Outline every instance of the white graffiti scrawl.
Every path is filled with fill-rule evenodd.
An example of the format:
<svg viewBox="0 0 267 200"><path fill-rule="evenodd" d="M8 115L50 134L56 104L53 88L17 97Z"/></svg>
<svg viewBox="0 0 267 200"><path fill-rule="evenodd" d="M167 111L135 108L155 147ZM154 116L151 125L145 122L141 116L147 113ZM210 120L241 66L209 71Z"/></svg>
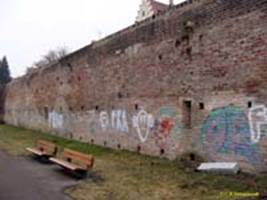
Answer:
<svg viewBox="0 0 267 200"><path fill-rule="evenodd" d="M260 140L262 133L262 127L265 125L267 125L267 108L263 105L256 105L258 106L253 106L249 111L248 117L249 119L250 128L251 140L252 143L258 143Z"/></svg>
<svg viewBox="0 0 267 200"><path fill-rule="evenodd" d="M100 114L100 123L101 127L103 130L107 130L107 129L109 125L109 117L107 112L106 111L102 111Z"/></svg>
<svg viewBox="0 0 267 200"><path fill-rule="evenodd" d="M103 130L108 130L106 129L111 128L121 132L127 132L129 131L127 119L127 114L125 110L113 110L110 115L105 111L103 111L101 112L99 117L100 125Z"/></svg>
<svg viewBox="0 0 267 200"><path fill-rule="evenodd" d="M128 127L126 111L124 110L113 110L111 114L111 122L112 128L116 129L122 132L128 132Z"/></svg>
<svg viewBox="0 0 267 200"><path fill-rule="evenodd" d="M64 118L63 120L63 114L53 111L54 112L50 112L48 116L49 118L48 117L49 126L52 128L56 128L54 129L61 128L63 127Z"/></svg>
<svg viewBox="0 0 267 200"><path fill-rule="evenodd" d="M154 119L152 115L147 113L145 110L140 110L138 114L134 116L133 117L133 126L136 130L138 134L139 138L143 143L146 142L147 139L150 133L151 129L154 125Z"/></svg>

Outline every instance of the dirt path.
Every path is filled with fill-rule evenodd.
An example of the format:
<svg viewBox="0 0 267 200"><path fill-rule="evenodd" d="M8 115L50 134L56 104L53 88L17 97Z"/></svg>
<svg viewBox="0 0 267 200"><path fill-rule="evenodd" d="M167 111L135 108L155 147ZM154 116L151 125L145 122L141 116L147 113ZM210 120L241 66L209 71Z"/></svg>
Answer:
<svg viewBox="0 0 267 200"><path fill-rule="evenodd" d="M49 164L42 164L35 160L30 157L15 157L5 154L7 153L0 152L0 200L70 200L72 199L63 193L64 188L74 185L78 183L78 181L62 173L61 169L56 166Z"/></svg>

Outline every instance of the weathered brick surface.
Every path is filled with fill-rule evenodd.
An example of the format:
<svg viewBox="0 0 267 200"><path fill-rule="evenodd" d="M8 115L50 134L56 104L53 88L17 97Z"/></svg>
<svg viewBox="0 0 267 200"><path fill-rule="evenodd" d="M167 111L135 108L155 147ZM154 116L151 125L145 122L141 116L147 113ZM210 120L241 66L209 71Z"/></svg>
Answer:
<svg viewBox="0 0 267 200"><path fill-rule="evenodd" d="M55 65L41 69L34 73L17 79L10 83L6 89L4 118L7 123L34 129L54 132L59 135L114 148L126 149L156 156L163 156L173 159L185 152L194 152L202 155L209 160L226 161L238 161L246 171L266 171L267 151L267 111L265 104L267 97L267 0L202 0L174 8L168 12L132 26L100 41L94 43L68 56ZM187 101L191 101L191 108L186 107Z"/></svg>

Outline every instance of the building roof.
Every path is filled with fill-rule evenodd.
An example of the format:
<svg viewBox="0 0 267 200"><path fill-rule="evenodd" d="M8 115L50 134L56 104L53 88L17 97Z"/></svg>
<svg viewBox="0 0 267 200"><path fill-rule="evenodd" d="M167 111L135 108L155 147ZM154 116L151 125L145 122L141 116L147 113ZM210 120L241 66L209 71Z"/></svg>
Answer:
<svg viewBox="0 0 267 200"><path fill-rule="evenodd" d="M157 14L161 12L163 12L168 9L169 5L159 2L155 0L142 0L142 2L138 11L138 16L137 14L136 21L138 22L150 17Z"/></svg>
<svg viewBox="0 0 267 200"><path fill-rule="evenodd" d="M151 5L154 12L156 13L166 10L168 7L168 5L154 0L149 0Z"/></svg>

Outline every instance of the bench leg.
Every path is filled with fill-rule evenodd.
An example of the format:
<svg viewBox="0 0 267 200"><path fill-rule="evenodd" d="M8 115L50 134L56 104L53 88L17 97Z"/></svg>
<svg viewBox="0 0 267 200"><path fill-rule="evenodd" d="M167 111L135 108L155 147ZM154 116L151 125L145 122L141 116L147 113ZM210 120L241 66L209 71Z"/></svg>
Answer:
<svg viewBox="0 0 267 200"><path fill-rule="evenodd" d="M47 164L51 164L51 161L49 160L50 156L41 156L40 159L40 161Z"/></svg>
<svg viewBox="0 0 267 200"><path fill-rule="evenodd" d="M88 171L82 170L76 170L75 172L75 176L80 179L83 179L87 178L88 173L86 172Z"/></svg>
<svg viewBox="0 0 267 200"><path fill-rule="evenodd" d="M42 163L48 164L52 162L49 161L49 157L47 156L41 156L34 154L31 155L33 159L38 161Z"/></svg>
<svg viewBox="0 0 267 200"><path fill-rule="evenodd" d="M74 177L79 179L83 179L87 178L88 172L87 174L87 170L73 170L75 171L68 169L70 168L67 168L63 166L61 166L64 172L65 173L70 175Z"/></svg>

